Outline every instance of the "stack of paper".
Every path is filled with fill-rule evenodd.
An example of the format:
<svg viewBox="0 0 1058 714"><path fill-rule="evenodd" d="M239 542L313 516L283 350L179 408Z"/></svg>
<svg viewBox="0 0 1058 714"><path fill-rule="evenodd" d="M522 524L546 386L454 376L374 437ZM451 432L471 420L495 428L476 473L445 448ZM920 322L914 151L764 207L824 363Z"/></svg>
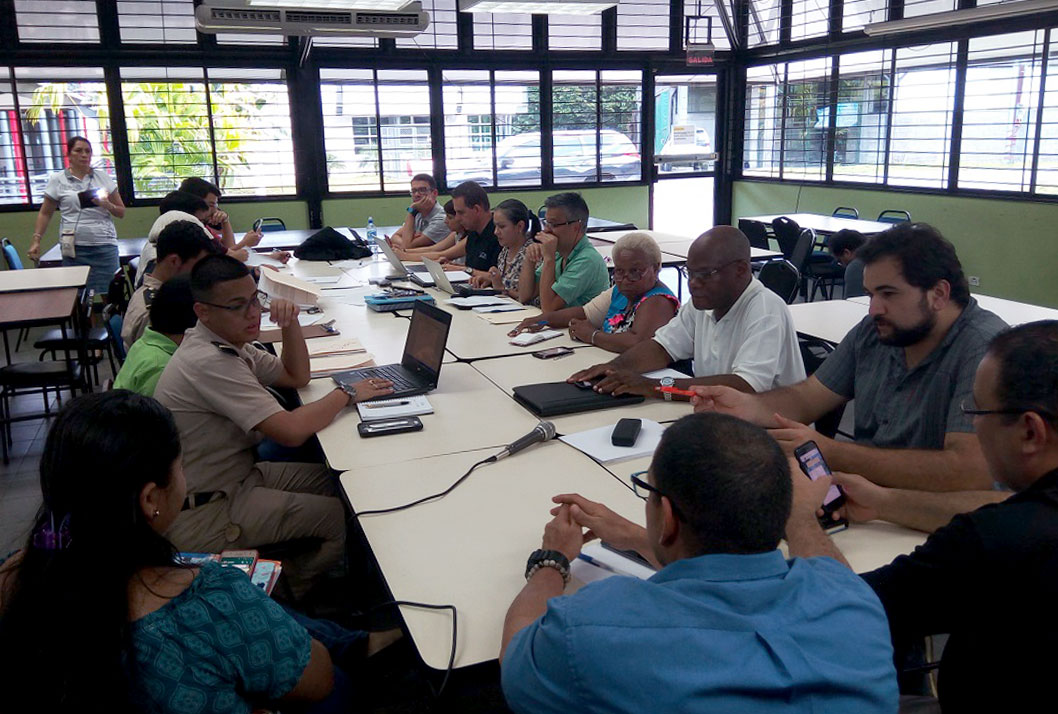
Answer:
<svg viewBox="0 0 1058 714"><path fill-rule="evenodd" d="M451 305L461 308L474 308L486 306L511 305L520 307L517 303L505 296L499 295L494 296L476 295L477 296L455 297L445 300L445 304Z"/></svg>
<svg viewBox="0 0 1058 714"><path fill-rule="evenodd" d="M310 370L312 378L323 377L364 366L373 361L373 354L365 352L347 353L310 357Z"/></svg>
<svg viewBox="0 0 1058 714"><path fill-rule="evenodd" d="M482 313L475 311L478 317L493 325L504 325L520 323L526 318L535 316L540 314L539 310L534 308L526 309L524 308L516 311L492 313Z"/></svg>
<svg viewBox="0 0 1058 714"><path fill-rule="evenodd" d="M266 253L259 253L252 250L248 252L248 258L246 262L247 266L267 266L276 268L277 270L288 269L287 265L280 261L272 258Z"/></svg>
<svg viewBox="0 0 1058 714"><path fill-rule="evenodd" d="M348 353L363 353L367 351L356 337L340 337L326 338L313 341L307 344L310 357Z"/></svg>
<svg viewBox="0 0 1058 714"><path fill-rule="evenodd" d="M660 423L647 419L642 419L640 432L634 445L630 447L614 446L610 439L615 425L609 425L560 437L561 440L601 463L605 463L651 455L659 444L664 428Z"/></svg>
<svg viewBox="0 0 1058 714"><path fill-rule="evenodd" d="M380 400L368 402L358 403L357 407L361 420L368 421L394 417L414 416L433 413L433 408L425 396L420 395L389 400Z"/></svg>
<svg viewBox="0 0 1058 714"><path fill-rule="evenodd" d="M510 344L518 346L527 346L550 339L562 336L564 332L557 330L549 329L545 329L535 332L524 332L509 340Z"/></svg>

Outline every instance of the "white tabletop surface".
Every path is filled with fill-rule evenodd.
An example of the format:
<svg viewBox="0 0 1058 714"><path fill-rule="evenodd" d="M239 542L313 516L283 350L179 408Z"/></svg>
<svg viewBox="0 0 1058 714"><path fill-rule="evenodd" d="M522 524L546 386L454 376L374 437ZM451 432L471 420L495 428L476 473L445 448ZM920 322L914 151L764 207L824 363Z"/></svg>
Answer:
<svg viewBox="0 0 1058 714"><path fill-rule="evenodd" d="M785 216L793 220L802 228L810 228L820 233L835 233L843 229L852 229L867 235L879 233L892 228L894 224L871 220L844 218L821 214L807 213L787 213L758 216L749 216L741 217L741 220L751 220L769 224L776 218Z"/></svg>
<svg viewBox="0 0 1058 714"><path fill-rule="evenodd" d="M682 265L686 262L686 256L667 252L663 248L662 253L662 267L668 267ZM599 243L594 246L596 250L604 259L609 269L613 269L613 259L612 257L613 243Z"/></svg>
<svg viewBox="0 0 1058 714"><path fill-rule="evenodd" d="M0 292L9 292L72 287L82 287L86 284L89 272L89 266L79 266L57 267L0 271Z"/></svg>
<svg viewBox="0 0 1058 714"><path fill-rule="evenodd" d="M673 255L685 260L691 244L696 240L698 236L683 236L655 231L634 231L638 232L645 232L654 238L664 254ZM632 231L613 231L602 233L588 233L589 237L599 241L614 242L622 236ZM751 260L764 260L783 256L781 252L756 248L751 248Z"/></svg>
<svg viewBox="0 0 1058 714"><path fill-rule="evenodd" d="M429 603L456 605L458 616L457 668L498 658L504 616L512 600L525 584L524 571L527 555L538 548L545 524L550 520L551 496L574 490L640 523L644 521L643 502L592 460L560 441L536 445L507 459L480 467L461 485L444 498L400 512L363 517L359 521L394 598ZM473 463L491 454L489 449L400 462L381 470L360 465L341 475L341 484L355 510L379 509L406 503L449 487ZM403 608L402 613L417 650L427 665L438 670L446 668L451 644L452 625L450 612Z"/></svg>
<svg viewBox="0 0 1058 714"><path fill-rule="evenodd" d="M984 295L972 294L981 307L994 313L1011 325L1017 325L1042 320L1058 320L1058 309L1051 308ZM864 305L869 305L870 298L866 296L859 296L848 300Z"/></svg>
<svg viewBox="0 0 1058 714"><path fill-rule="evenodd" d="M435 413L419 416L424 426L422 431L370 438L360 438L356 428L360 420L357 410L353 407L343 410L329 426L318 432L318 437L330 467L338 471L397 463L443 454L481 448L500 448L529 432L540 421L469 365L454 363L444 365L440 371L438 388L426 395ZM299 392L303 404L318 400L334 389L333 380L327 378L313 380Z"/></svg>
<svg viewBox="0 0 1058 714"><path fill-rule="evenodd" d="M793 304L788 306L797 332L808 337L814 337L838 344L851 329L857 325L868 313L867 305L851 300L830 300Z"/></svg>
<svg viewBox="0 0 1058 714"><path fill-rule="evenodd" d="M527 355L474 362L473 366L508 394L512 394L515 386L545 382L563 381L576 371L613 359L617 355L595 347L585 346L566 357L544 360ZM643 403L601 410L545 418L554 423L560 434L569 434L609 424L615 424L620 418L634 418L649 419L660 422L670 422L692 412L688 402L666 402L660 399L647 399Z"/></svg>

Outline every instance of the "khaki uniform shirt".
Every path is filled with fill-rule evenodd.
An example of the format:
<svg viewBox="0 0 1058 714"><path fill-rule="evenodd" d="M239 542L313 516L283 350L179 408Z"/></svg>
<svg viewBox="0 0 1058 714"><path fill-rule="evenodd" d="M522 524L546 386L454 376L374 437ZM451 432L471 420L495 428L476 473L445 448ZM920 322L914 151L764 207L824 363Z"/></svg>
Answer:
<svg viewBox="0 0 1058 714"><path fill-rule="evenodd" d="M144 278L143 285L135 291L130 300L123 318L121 336L127 353L143 333L149 324L149 305L162 283L151 274L147 274Z"/></svg>
<svg viewBox="0 0 1058 714"><path fill-rule="evenodd" d="M251 471L254 464L253 449L260 437L253 429L256 425L284 409L264 386L274 384L285 372L279 358L251 344L236 349L200 323L185 333L183 341L167 365L155 389L154 397L172 412L179 431L182 447L182 459L188 494L221 490L230 498Z"/></svg>

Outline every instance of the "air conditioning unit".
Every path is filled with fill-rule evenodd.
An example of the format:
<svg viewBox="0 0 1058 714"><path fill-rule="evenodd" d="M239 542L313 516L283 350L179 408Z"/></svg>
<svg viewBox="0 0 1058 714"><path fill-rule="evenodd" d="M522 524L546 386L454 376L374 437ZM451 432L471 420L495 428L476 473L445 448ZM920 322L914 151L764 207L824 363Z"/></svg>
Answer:
<svg viewBox="0 0 1058 714"><path fill-rule="evenodd" d="M198 5L195 12L196 26L199 31L206 34L229 33L246 33L279 34L290 36L364 36L388 38L411 37L424 31L429 25L430 15L422 10L421 2L409 2L399 10L311 8L307 7L274 7L248 6L244 3L230 4L215 3Z"/></svg>

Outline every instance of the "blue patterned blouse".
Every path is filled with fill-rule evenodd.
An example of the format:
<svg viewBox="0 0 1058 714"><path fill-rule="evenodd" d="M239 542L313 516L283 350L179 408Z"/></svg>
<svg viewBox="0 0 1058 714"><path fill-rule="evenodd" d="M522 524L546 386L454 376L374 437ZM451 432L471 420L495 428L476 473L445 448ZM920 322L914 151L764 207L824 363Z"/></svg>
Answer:
<svg viewBox="0 0 1058 714"><path fill-rule="evenodd" d="M222 713L248 713L254 709L249 700L275 700L292 691L310 660L310 635L241 571L205 563L189 587L159 609L132 623L132 636L135 660L134 683L154 710L175 714Z"/></svg>
<svg viewBox="0 0 1058 714"><path fill-rule="evenodd" d="M636 301L634 305L630 305L627 297L618 291L617 285L613 286L610 305L607 315L603 323L603 333L622 333L628 331L634 322L636 310L645 300L656 295L660 295L670 300L678 311L680 306L677 298L667 286L659 281L657 284Z"/></svg>

